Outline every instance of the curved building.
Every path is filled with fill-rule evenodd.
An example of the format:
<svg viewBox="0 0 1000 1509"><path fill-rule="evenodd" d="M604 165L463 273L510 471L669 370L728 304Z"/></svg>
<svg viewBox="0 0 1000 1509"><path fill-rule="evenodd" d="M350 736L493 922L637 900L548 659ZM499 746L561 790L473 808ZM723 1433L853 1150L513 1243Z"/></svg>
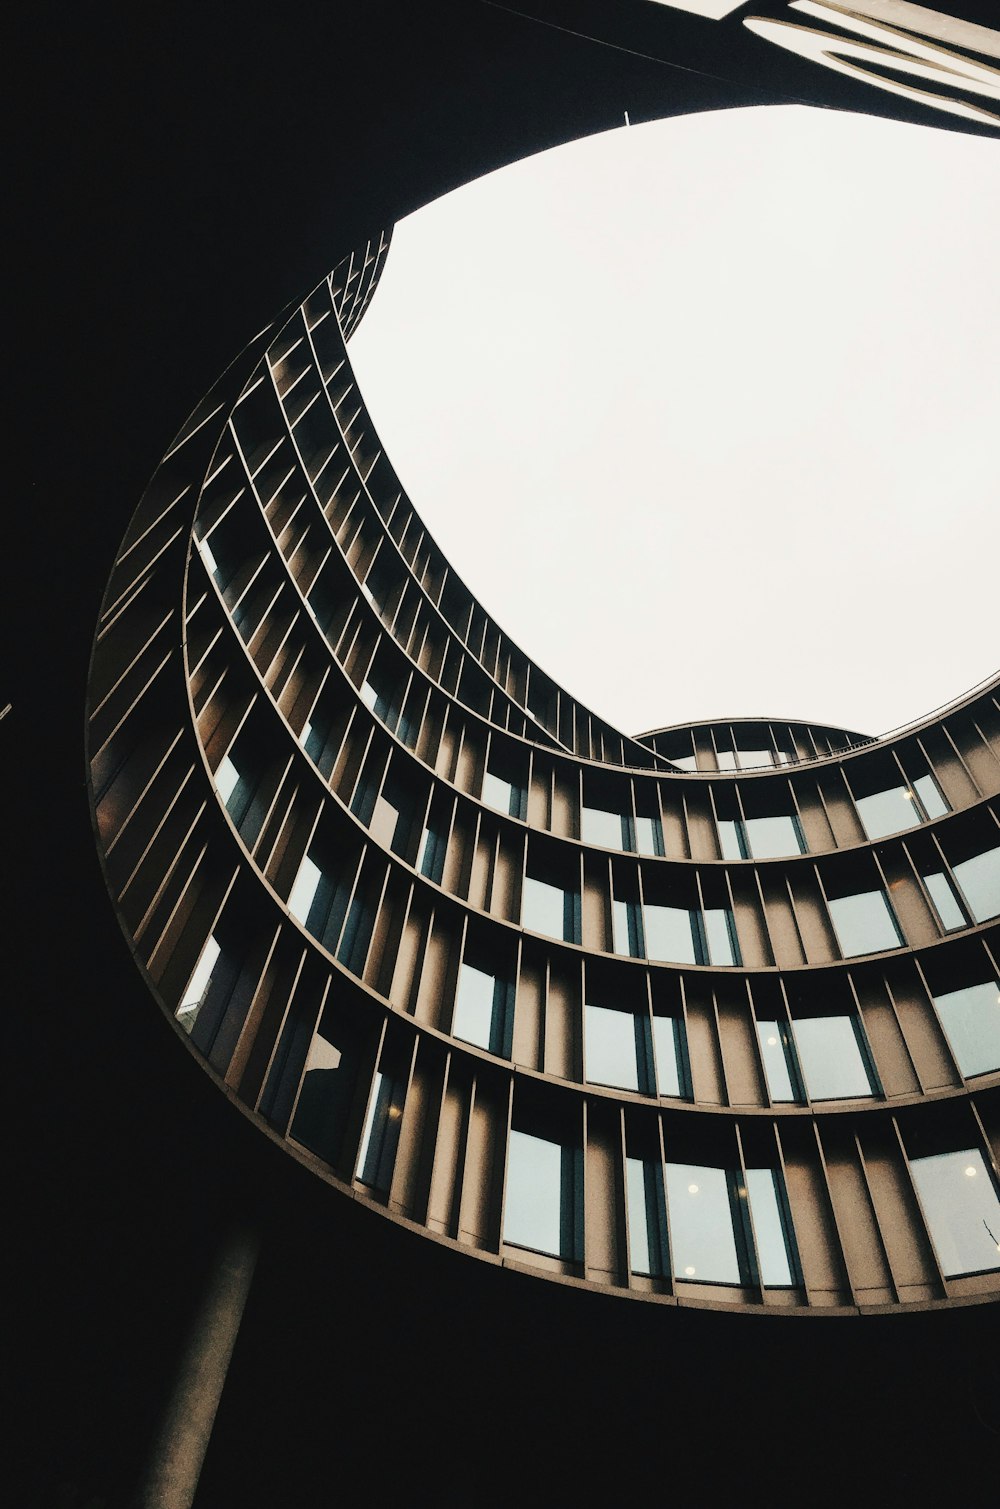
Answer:
<svg viewBox="0 0 1000 1509"><path fill-rule="evenodd" d="M484 613L413 514L354 386L345 342L366 307L394 223L444 193L521 157L624 121L791 101L996 138L1000 39L974 22L972 0L691 0L346 1L278 7L24 7L32 164L19 183L27 362L15 364L27 457L5 523L8 682L0 706L7 774L9 1109L13 1331L8 1496L20 1505L298 1509L370 1497L442 1504L587 1503L610 1472L619 1496L738 1503L754 1485L925 1498L932 1467L974 1499L995 1480L996 1239L998 699L988 686L888 738L763 717L627 736L571 699ZM170 430L276 310L183 428L128 522Z"/></svg>
<svg viewBox="0 0 1000 1509"><path fill-rule="evenodd" d="M882 739L772 718L623 735L566 694L485 613L427 533L384 454L352 375L346 342L374 286L388 242L376 236L246 350L186 425L158 470L126 536L107 591L92 667L90 749L94 814L108 885L149 986L207 1069L261 1127L337 1190L485 1260L666 1303L843 1313L984 1299L1000 1289L995 1087L1000 1080L1000 986L995 937L1000 905L1000 715L994 683Z"/></svg>

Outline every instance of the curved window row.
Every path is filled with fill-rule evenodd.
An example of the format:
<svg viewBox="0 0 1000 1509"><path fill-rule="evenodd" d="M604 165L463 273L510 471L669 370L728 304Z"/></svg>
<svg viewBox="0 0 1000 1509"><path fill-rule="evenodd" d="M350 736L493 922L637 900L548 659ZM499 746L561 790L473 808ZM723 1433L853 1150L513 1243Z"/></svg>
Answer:
<svg viewBox="0 0 1000 1509"><path fill-rule="evenodd" d="M1000 914L1000 707L991 688L889 741L803 724L734 720L628 738L600 722L545 677L480 609L429 538L383 456L352 378L343 336L363 310L384 252L383 238L343 265L278 334L246 355L197 413L157 473L115 564L93 662L90 745L95 818L108 882L125 931L178 1033L250 1110L323 1174L431 1233L499 1259L593 1283L698 1303L856 1308L976 1298L996 1291L996 1168L990 1157L1000 1071L1000 989L995 920Z"/></svg>

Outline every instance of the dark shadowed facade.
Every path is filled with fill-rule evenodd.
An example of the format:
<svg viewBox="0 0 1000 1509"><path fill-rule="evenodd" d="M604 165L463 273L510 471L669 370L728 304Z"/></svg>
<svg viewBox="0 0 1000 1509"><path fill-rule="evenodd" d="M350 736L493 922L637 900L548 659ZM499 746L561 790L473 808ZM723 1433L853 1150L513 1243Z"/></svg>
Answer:
<svg viewBox="0 0 1000 1509"><path fill-rule="evenodd" d="M427 534L386 458L351 373L348 350L402 213L505 160L631 118L796 98L989 134L990 35L937 18L895 43L908 89L889 91L775 41L788 7L741 5L718 19L637 3L543 7L578 36L484 5L305 7L241 31L198 13L133 34L109 23L86 36L60 15L43 48L53 100L52 158L67 178L83 250L71 301L68 250L53 235L36 260L39 336L58 329L66 356L52 376L61 445L34 444L37 511L60 522L60 541L39 545L24 509L10 594L34 647L0 733L14 754L12 834L22 874L17 993L20 1312L16 1414L26 1449L20 1501L127 1503L137 1490L177 1364L234 1230L260 1251L195 1504L319 1504L346 1493L361 1461L378 1491L447 1502L568 1502L600 1479L712 1501L772 1479L911 1491L945 1471L970 1494L989 1481L1000 1244L997 1186L1000 711L993 684L886 738L760 718L625 736L565 694L482 609ZM840 12L840 54L886 76L884 27L920 17L872 0L863 37ZM937 46L953 59L935 105L914 96L912 66ZM126 524L171 422L205 391ZM78 733L86 700L86 786Z"/></svg>

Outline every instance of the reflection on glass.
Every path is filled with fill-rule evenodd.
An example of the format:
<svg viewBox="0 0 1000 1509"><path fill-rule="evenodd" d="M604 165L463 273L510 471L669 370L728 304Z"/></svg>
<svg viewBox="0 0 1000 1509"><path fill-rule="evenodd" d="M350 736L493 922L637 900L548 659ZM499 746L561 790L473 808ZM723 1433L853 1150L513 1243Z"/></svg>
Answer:
<svg viewBox="0 0 1000 1509"><path fill-rule="evenodd" d="M288 910L295 919L305 926L318 888L322 873L319 868L307 855L303 858L288 900Z"/></svg>
<svg viewBox="0 0 1000 1509"><path fill-rule="evenodd" d="M644 926L647 957L653 960L681 963L697 963L695 922L694 914L687 909L647 904L644 909Z"/></svg>
<svg viewBox="0 0 1000 1509"><path fill-rule="evenodd" d="M764 749L746 750L741 748L737 752L738 764L741 769L750 769L773 765L773 756L770 749Z"/></svg>
<svg viewBox="0 0 1000 1509"><path fill-rule="evenodd" d="M575 1178L574 1149L512 1129L509 1142L503 1230L503 1241L557 1256L574 1257L574 1230Z"/></svg>
<svg viewBox="0 0 1000 1509"><path fill-rule="evenodd" d="M750 853L755 859L789 856L806 851L798 821L791 814L771 817L747 818L745 825L747 845Z"/></svg>
<svg viewBox="0 0 1000 1509"><path fill-rule="evenodd" d="M943 927L948 930L964 927L966 922L951 885L946 875L942 871L924 875L924 882Z"/></svg>
<svg viewBox="0 0 1000 1509"><path fill-rule="evenodd" d="M790 1226L780 1185L780 1176L774 1169L747 1169L747 1190L756 1248L758 1273L761 1283L766 1287L792 1286L797 1282L796 1265L793 1257L794 1249Z"/></svg>
<svg viewBox="0 0 1000 1509"><path fill-rule="evenodd" d="M903 941L885 894L880 889L830 900L829 907L834 928L842 954L847 957L899 948Z"/></svg>
<svg viewBox="0 0 1000 1509"><path fill-rule="evenodd" d="M645 951L638 904L634 902L612 900L612 922L613 948L615 953L633 957L642 957Z"/></svg>
<svg viewBox="0 0 1000 1509"><path fill-rule="evenodd" d="M625 850L629 848L629 819L625 816L605 810L584 806L581 811L581 837L585 843L618 850Z"/></svg>
<svg viewBox="0 0 1000 1509"><path fill-rule="evenodd" d="M228 805L230 799L240 779L240 775L230 757L225 755L215 773L215 784L224 805Z"/></svg>
<svg viewBox="0 0 1000 1509"><path fill-rule="evenodd" d="M666 1168L667 1195L674 1273L676 1277L693 1281L740 1284L741 1274L733 1224L730 1192L730 1177L725 1170L693 1165L667 1163Z"/></svg>
<svg viewBox="0 0 1000 1509"><path fill-rule="evenodd" d="M424 826L422 833L416 864L419 873L438 884L441 884L446 850L445 837L430 826Z"/></svg>
<svg viewBox="0 0 1000 1509"><path fill-rule="evenodd" d="M506 986L504 981L464 962L460 967L452 1029L452 1036L499 1054L505 1053Z"/></svg>
<svg viewBox="0 0 1000 1509"><path fill-rule="evenodd" d="M1000 845L952 867L954 877L960 887L974 919L978 922L982 922L1000 914Z"/></svg>
<svg viewBox="0 0 1000 1509"><path fill-rule="evenodd" d="M696 755L692 754L679 757L670 757L671 763L678 769L684 771L693 771L697 770L697 759Z"/></svg>
<svg viewBox="0 0 1000 1509"><path fill-rule="evenodd" d="M707 946L708 962L716 966L729 966L738 965L741 961L732 914L727 908L705 908L704 921Z"/></svg>
<svg viewBox="0 0 1000 1509"><path fill-rule="evenodd" d="M741 860L749 857L749 852L746 847L742 823L730 820L719 820L718 825L722 857L728 860Z"/></svg>
<svg viewBox="0 0 1000 1509"><path fill-rule="evenodd" d="M213 973L220 954L220 947L213 935L209 935L203 948L176 1012L176 1018L186 1033L190 1034L194 1027L200 1009L207 995Z"/></svg>
<svg viewBox="0 0 1000 1509"><path fill-rule="evenodd" d="M689 1094L687 1066L683 1024L680 1018L668 1016L653 1016L653 1033L657 1092L660 1097L686 1098Z"/></svg>
<svg viewBox="0 0 1000 1509"><path fill-rule="evenodd" d="M666 1271L666 1251L664 1205L660 1167L654 1161L628 1157L626 1161L626 1174L630 1267L632 1272L643 1275L658 1276Z"/></svg>
<svg viewBox="0 0 1000 1509"><path fill-rule="evenodd" d="M488 770L483 778L482 799L483 803L500 812L517 817L522 817L522 791L512 783L499 777Z"/></svg>
<svg viewBox="0 0 1000 1509"><path fill-rule="evenodd" d="M398 1142L404 1096L404 1086L379 1070L375 1077L356 1167L356 1177L362 1183L381 1192L389 1191Z"/></svg>
<svg viewBox="0 0 1000 1509"><path fill-rule="evenodd" d="M645 1022L631 1013L589 1004L585 1007L585 1078L594 1083L634 1090L640 1089L640 1061L645 1059L644 1042Z"/></svg>
<svg viewBox="0 0 1000 1509"><path fill-rule="evenodd" d="M528 876L523 881L521 920L524 927L557 939L575 942L574 897L561 888Z"/></svg>
<svg viewBox="0 0 1000 1509"><path fill-rule="evenodd" d="M820 1100L869 1096L875 1091L865 1058L859 1043L860 1024L851 1016L795 1018L793 1029L797 1055L809 1097L814 1100Z"/></svg>
<svg viewBox="0 0 1000 1509"><path fill-rule="evenodd" d="M1000 1068L1000 984L995 980L933 997L935 1007L962 1074L969 1077Z"/></svg>
<svg viewBox="0 0 1000 1509"><path fill-rule="evenodd" d="M736 754L734 750L719 749L717 752L717 761L719 770L735 770L737 766Z"/></svg>
<svg viewBox="0 0 1000 1509"><path fill-rule="evenodd" d="M941 1269L946 1277L1000 1269L1000 1203L989 1169L977 1148L911 1160L912 1173Z"/></svg>
<svg viewBox="0 0 1000 1509"><path fill-rule="evenodd" d="M912 827L921 821L921 814L914 800L913 793L903 786L896 786L884 791L856 799L856 807L867 837L871 840Z"/></svg>
<svg viewBox="0 0 1000 1509"><path fill-rule="evenodd" d="M338 1162L353 1082L345 1057L340 1048L317 1033L310 1044L303 1081L290 1131L293 1138L332 1165Z"/></svg>
<svg viewBox="0 0 1000 1509"><path fill-rule="evenodd" d="M654 856L662 856L664 852L662 826L658 818L639 816L635 820L636 846L638 852L643 855Z"/></svg>
<svg viewBox="0 0 1000 1509"><path fill-rule="evenodd" d="M796 1077L793 1052L787 1023L780 1021L757 1020L757 1030L766 1077L769 1096L773 1103L796 1102L800 1097L796 1087Z"/></svg>
<svg viewBox="0 0 1000 1509"><path fill-rule="evenodd" d="M936 781L929 773L915 780L914 787L927 818L932 819L947 813L950 809L938 787Z"/></svg>

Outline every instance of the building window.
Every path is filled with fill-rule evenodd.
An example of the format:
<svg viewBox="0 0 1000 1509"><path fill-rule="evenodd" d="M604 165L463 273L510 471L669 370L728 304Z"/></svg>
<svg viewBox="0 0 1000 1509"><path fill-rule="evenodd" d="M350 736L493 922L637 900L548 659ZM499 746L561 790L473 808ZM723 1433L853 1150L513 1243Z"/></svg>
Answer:
<svg viewBox="0 0 1000 1509"><path fill-rule="evenodd" d="M706 908L704 912L704 930L707 955L707 962L715 966L735 966L740 964L741 960L732 912L727 908Z"/></svg>
<svg viewBox="0 0 1000 1509"><path fill-rule="evenodd" d="M933 998L940 1021L962 1074L969 1077L1000 1069L1000 983L993 981L938 995Z"/></svg>
<svg viewBox="0 0 1000 1509"><path fill-rule="evenodd" d="M460 965L451 1035L501 1056L510 1056L510 1021L509 1000L511 993L508 983L502 978L464 962Z"/></svg>
<svg viewBox="0 0 1000 1509"><path fill-rule="evenodd" d="M339 1162L354 1081L353 1060L340 1048L317 1031L310 1045L304 1068L304 1076L290 1131L293 1138L333 1167Z"/></svg>
<svg viewBox="0 0 1000 1509"><path fill-rule="evenodd" d="M667 1272L667 1253L665 1207L661 1169L659 1163L652 1160L626 1157L626 1192L630 1261L630 1271L641 1275L660 1276Z"/></svg>
<svg viewBox="0 0 1000 1509"><path fill-rule="evenodd" d="M586 1004L585 1009L584 1058L586 1079L593 1083L648 1093L652 1081L650 1043L648 1019L630 1012Z"/></svg>
<svg viewBox="0 0 1000 1509"><path fill-rule="evenodd" d="M218 577L219 573L219 566L207 539L203 539L198 542L197 547L208 571L214 577Z"/></svg>
<svg viewBox="0 0 1000 1509"><path fill-rule="evenodd" d="M825 1100L868 1097L880 1090L860 1023L853 1015L796 1017L793 1024L794 1043L806 1090L811 1100ZM794 1088L794 1080L790 1072L789 1079Z"/></svg>
<svg viewBox="0 0 1000 1509"><path fill-rule="evenodd" d="M481 796L482 802L494 810L521 819L526 816L526 792L522 787L488 770L484 774Z"/></svg>
<svg viewBox="0 0 1000 1509"><path fill-rule="evenodd" d="M789 1027L786 1022L777 1020L757 1020L757 1032L770 1100L774 1103L796 1102L802 1099L798 1068Z"/></svg>
<svg viewBox="0 0 1000 1509"><path fill-rule="evenodd" d="M829 907L834 929L842 955L848 957L878 952L901 947L904 941L886 896L880 889L829 900Z"/></svg>
<svg viewBox="0 0 1000 1509"><path fill-rule="evenodd" d="M219 765L214 776L216 788L224 805L228 806L230 799L239 783L241 777L230 757L225 755Z"/></svg>
<svg viewBox="0 0 1000 1509"><path fill-rule="evenodd" d="M645 957L646 953L639 902L613 899L612 904L612 924L613 948L615 953L631 957Z"/></svg>
<svg viewBox="0 0 1000 1509"><path fill-rule="evenodd" d="M912 786L896 785L855 799L856 808L867 837L872 840L911 828L928 819L942 815L950 810L932 776L927 773L914 781Z"/></svg>
<svg viewBox="0 0 1000 1509"><path fill-rule="evenodd" d="M741 959L733 916L729 908L706 908L704 916L696 910L649 904L644 907L643 920L647 957L654 961L728 966L739 965Z"/></svg>
<svg viewBox="0 0 1000 1509"><path fill-rule="evenodd" d="M751 857L758 859L787 856L806 852L806 846L797 817L788 815L769 817L753 817L745 819L746 844Z"/></svg>
<svg viewBox="0 0 1000 1509"><path fill-rule="evenodd" d="M726 1170L695 1165L666 1163L666 1181L674 1275L680 1279L738 1285L745 1280L740 1262L733 1219L733 1180Z"/></svg>
<svg viewBox="0 0 1000 1509"><path fill-rule="evenodd" d="M442 880L446 850L446 838L432 826L424 826L417 855L416 866L419 873L437 884L441 884Z"/></svg>
<svg viewBox="0 0 1000 1509"><path fill-rule="evenodd" d="M308 922L322 877L322 871L307 854L301 863L287 903L290 914L305 927L308 927Z"/></svg>
<svg viewBox="0 0 1000 1509"><path fill-rule="evenodd" d="M639 815L635 820L636 848L639 854L649 856L664 856L664 847L662 825L660 819L656 817L648 817Z"/></svg>
<svg viewBox="0 0 1000 1509"><path fill-rule="evenodd" d="M579 1228L582 1213L582 1160L578 1149L512 1129L509 1143L503 1229L503 1240L508 1243L571 1260L576 1259L581 1248Z"/></svg>
<svg viewBox="0 0 1000 1509"><path fill-rule="evenodd" d="M746 1186L756 1254L757 1278L764 1287L792 1287L800 1283L796 1253L790 1218L781 1178L777 1171L769 1168L746 1169Z"/></svg>
<svg viewBox="0 0 1000 1509"><path fill-rule="evenodd" d="M690 1077L683 1022L680 1017L666 1016L654 1016L652 1020L657 1093L660 1097L675 1098L690 1098L691 1092Z"/></svg>
<svg viewBox="0 0 1000 1509"><path fill-rule="evenodd" d="M631 822L628 816L603 809L583 806L581 810L581 838L586 843L622 851L631 850Z"/></svg>
<svg viewBox="0 0 1000 1509"><path fill-rule="evenodd" d="M550 937L575 943L579 941L579 899L578 894L526 875L523 883L521 917L522 926Z"/></svg>
<svg viewBox="0 0 1000 1509"><path fill-rule="evenodd" d="M996 847L952 866L952 873L966 901L973 919L977 922L983 922L1000 914L1000 847Z"/></svg>
<svg viewBox="0 0 1000 1509"><path fill-rule="evenodd" d="M942 1273L947 1277L1000 1269L1000 1201L990 1172L979 1150L967 1149L911 1160L910 1166Z"/></svg>
<svg viewBox="0 0 1000 1509"><path fill-rule="evenodd" d="M720 820L718 824L721 850L724 858L732 860L784 857L806 852L806 845L798 819L790 814L733 820Z"/></svg>
<svg viewBox="0 0 1000 1509"><path fill-rule="evenodd" d="M913 827L922 821L922 815L912 790L903 786L894 786L879 792L856 798L855 805L867 838L872 840Z"/></svg>
<svg viewBox="0 0 1000 1509"><path fill-rule="evenodd" d="M949 931L965 927L967 922L949 879L944 872L934 872L923 876L923 880L941 924L945 931Z"/></svg>
<svg viewBox="0 0 1000 1509"><path fill-rule="evenodd" d="M648 904L643 909L643 920L647 958L656 961L693 964L702 962L703 947L697 924L697 913L688 909Z"/></svg>
<svg viewBox="0 0 1000 1509"><path fill-rule="evenodd" d="M389 1192L398 1143L405 1091L402 1083L379 1071L375 1076L356 1166L356 1177L359 1182L383 1194Z"/></svg>
<svg viewBox="0 0 1000 1509"><path fill-rule="evenodd" d="M177 1020L186 1033L190 1034L194 1027L200 1010L205 1001L220 954L220 947L214 936L210 935L206 941L175 1014Z"/></svg>

